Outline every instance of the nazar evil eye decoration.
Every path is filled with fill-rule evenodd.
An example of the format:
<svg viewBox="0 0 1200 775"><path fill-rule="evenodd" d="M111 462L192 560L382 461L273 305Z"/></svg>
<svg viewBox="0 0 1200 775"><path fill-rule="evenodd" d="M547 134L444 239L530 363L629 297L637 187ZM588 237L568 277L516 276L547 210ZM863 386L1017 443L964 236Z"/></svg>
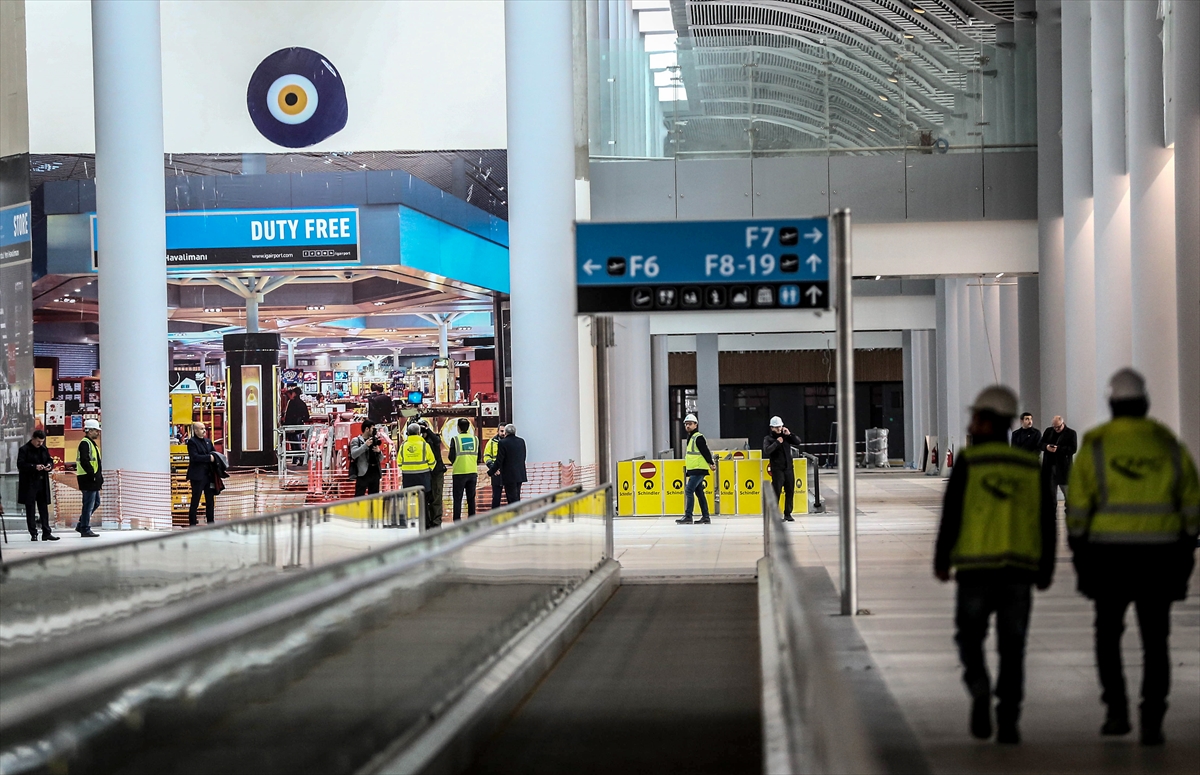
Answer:
<svg viewBox="0 0 1200 775"><path fill-rule="evenodd" d="M340 75L326 57L311 49L295 47L274 52L262 61L251 76L247 91L247 106L251 119L260 133L273 143L290 148L300 148L314 145L344 128L348 117L348 106L345 88Z"/></svg>

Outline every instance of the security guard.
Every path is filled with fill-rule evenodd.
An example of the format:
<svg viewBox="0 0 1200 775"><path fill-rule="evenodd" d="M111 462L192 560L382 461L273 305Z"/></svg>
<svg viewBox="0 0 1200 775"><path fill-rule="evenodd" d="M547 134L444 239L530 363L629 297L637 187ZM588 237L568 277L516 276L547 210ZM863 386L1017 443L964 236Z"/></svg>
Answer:
<svg viewBox="0 0 1200 775"><path fill-rule="evenodd" d="M440 519L435 521L434 512L431 507L431 474L435 463L432 449L422 435L421 426L415 422L407 425L407 435L399 451L397 461L401 470L403 487L422 487L425 494L425 507L426 529L440 526Z"/></svg>
<svg viewBox="0 0 1200 775"><path fill-rule="evenodd" d="M689 413L684 419L684 428L687 434L685 453L685 516L675 521L679 524L693 524L692 512L695 500L698 496L702 517L695 524L710 524L709 508L704 488L705 479L714 465L713 458L704 436L698 430L698 421L695 415Z"/></svg>
<svg viewBox="0 0 1200 775"><path fill-rule="evenodd" d="M944 498L943 513L936 544L934 573L940 581L948 581L953 567L957 583L956 632L964 682L972 698L970 732L981 740L991 736L990 682L983 650L991 614L995 612L1000 668L995 686L997 743L1014 744L1020 741L1018 722L1023 695L1025 646L1032 601L1031 585L1045 590L1051 583L1055 559L1056 506L1048 473L1043 473L1036 455L1009 446L1007 435L1017 411L1017 398L1010 389L994 385L981 392L972 406L971 443L956 459Z"/></svg>
<svg viewBox="0 0 1200 775"><path fill-rule="evenodd" d="M1193 568L1197 532L1200 527L1200 489L1195 464L1185 448L1167 428L1146 417L1149 405L1144 378L1128 367L1111 376L1108 399L1114 419L1086 433L1072 469L1067 499L1067 523L1080 592L1095 601L1096 653L1107 716L1100 733L1120 736L1131 731L1120 647L1126 609L1134 603L1144 652L1140 733L1142 745L1160 745L1170 679L1168 634L1171 602L1185 599L1188 580Z"/></svg>
<svg viewBox="0 0 1200 775"><path fill-rule="evenodd" d="M503 488L498 476L497 462L499 449L499 442L505 435L505 425L500 425L495 436L489 439L484 449L484 463L487 469L487 474L491 483L491 489L492 497L491 508L496 509L500 508Z"/></svg>
<svg viewBox="0 0 1200 775"><path fill-rule="evenodd" d="M469 518L476 514L476 499L478 456L478 440L472 431L469 420L461 417L457 423L458 434L452 441L448 455L452 466L453 519L456 523L461 517L461 502L465 493Z"/></svg>

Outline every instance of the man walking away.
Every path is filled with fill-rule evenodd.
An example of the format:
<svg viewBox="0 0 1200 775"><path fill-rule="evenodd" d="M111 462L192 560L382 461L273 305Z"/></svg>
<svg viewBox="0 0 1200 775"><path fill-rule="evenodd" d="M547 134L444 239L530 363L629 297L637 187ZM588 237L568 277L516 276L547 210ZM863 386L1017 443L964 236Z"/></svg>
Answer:
<svg viewBox="0 0 1200 775"><path fill-rule="evenodd" d="M20 447L17 458L18 476L18 504L25 505L27 526L33 541L38 541L39 515L40 519L41 536L43 541L56 541L60 538L52 534L49 523L49 506L51 498L50 490L51 486L49 474L53 467L53 460L45 444L46 435L42 429L33 430L30 441Z"/></svg>
<svg viewBox="0 0 1200 775"><path fill-rule="evenodd" d="M476 514L476 499L478 456L478 440L471 430L470 422L465 418L460 418L457 423L458 434L451 443L448 456L452 466L453 521L458 522L461 518L461 502L465 493L469 518Z"/></svg>
<svg viewBox="0 0 1200 775"><path fill-rule="evenodd" d="M407 425L407 435L399 450L398 459L402 480L402 487L421 487L424 491L426 528L430 529L440 526L440 514L435 522L431 501L431 473L434 467L434 459L433 452L423 435L421 426L415 421Z"/></svg>
<svg viewBox="0 0 1200 775"><path fill-rule="evenodd" d="M1064 500L1066 499L1072 463L1078 448L1077 433L1066 425L1062 416L1054 416L1051 427L1045 429L1039 444L1039 449L1043 452L1042 467L1050 469L1054 487L1062 490Z"/></svg>
<svg viewBox="0 0 1200 775"><path fill-rule="evenodd" d="M520 502L522 486L527 480L526 461L526 442L516 435L516 427L511 423L505 426L505 435L499 443L496 464L508 504Z"/></svg>
<svg viewBox="0 0 1200 775"><path fill-rule="evenodd" d="M1020 419L1021 427L1012 432L1011 441L1011 446L1036 454L1040 452L1041 433L1033 427L1034 421L1032 413L1026 412L1021 415Z"/></svg>
<svg viewBox="0 0 1200 775"><path fill-rule="evenodd" d="M786 492L783 515L784 521L794 521L792 516L795 484L791 447L800 445L800 439L790 432L779 416L773 416L770 421L770 429L763 442L763 456L769 460L772 487L777 500L782 492Z"/></svg>
<svg viewBox="0 0 1200 775"><path fill-rule="evenodd" d="M1056 507L1048 471L1041 469L1034 454L1009 446L1007 436L1017 409L1017 397L1006 387L991 386L980 393L971 409L971 445L959 454L946 489L935 554L935 577L948 582L953 567L957 583L956 634L964 681L971 696L970 731L978 739L988 739L992 731L990 696L992 689L983 650L991 614L995 612L1000 671L995 684L997 743L1014 744L1020 741L1018 722L1023 695L1025 646L1032 602L1031 585L1043 590L1050 586L1055 562Z"/></svg>
<svg viewBox="0 0 1200 775"><path fill-rule="evenodd" d="M1134 603L1144 654L1140 714L1141 744L1160 745L1164 742L1162 728L1170 682L1169 628L1171 603L1185 599L1200 522L1200 489L1195 462L1169 429L1146 417L1150 403L1141 374L1129 368L1118 371L1110 380L1109 399L1113 420L1087 432L1070 480L1066 509L1068 533L1080 592L1094 601L1096 659L1107 715L1100 734L1121 735L1131 731L1120 647L1126 610Z"/></svg>
<svg viewBox="0 0 1200 775"><path fill-rule="evenodd" d="M702 517L696 524L710 524L709 508L704 488L704 481L715 464L705 438L698 430L698 422L695 415L689 413L684 419L684 428L686 433L685 454L685 516L676 520L677 524L693 524L693 509L695 500L698 496Z"/></svg>
<svg viewBox="0 0 1200 775"><path fill-rule="evenodd" d="M394 405L391 397L385 393L383 385L376 383L371 386L372 393L368 400L368 417L374 424L385 425L393 421Z"/></svg>
<svg viewBox="0 0 1200 775"><path fill-rule="evenodd" d="M501 425L497 430L497 434L489 439L484 449L484 461L491 486L491 509L497 509L501 506L502 486L497 465L499 446L505 435L505 426Z"/></svg>
<svg viewBox="0 0 1200 775"><path fill-rule="evenodd" d="M97 443L101 433L101 426L98 420L89 419L84 422L84 437L78 446L76 458L76 472L78 485L82 498L81 514L75 529L83 537L99 537L91 529L90 520L99 503L103 480L100 448Z"/></svg>
<svg viewBox="0 0 1200 775"><path fill-rule="evenodd" d="M422 434L431 449L434 459L434 465L431 471L431 486L429 503L435 524L442 525L444 512L444 493L445 475L447 468L442 452L443 442L441 436L434 431L428 419L424 417L421 421Z"/></svg>
<svg viewBox="0 0 1200 775"><path fill-rule="evenodd" d="M362 422L360 435L351 440L349 448L350 462L350 472L355 480L355 497L379 493L382 474L380 444L378 433L379 426L368 418Z"/></svg>

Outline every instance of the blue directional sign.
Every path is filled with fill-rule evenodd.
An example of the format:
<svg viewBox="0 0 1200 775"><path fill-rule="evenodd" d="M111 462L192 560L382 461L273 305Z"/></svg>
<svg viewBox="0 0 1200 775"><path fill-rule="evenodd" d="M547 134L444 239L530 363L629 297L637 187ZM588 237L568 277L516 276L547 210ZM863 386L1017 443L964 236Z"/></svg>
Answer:
<svg viewBox="0 0 1200 775"><path fill-rule="evenodd" d="M577 297L579 313L747 310L752 309L829 309L829 227L827 218L691 222L677 221L642 223L577 223L576 230Z"/></svg>

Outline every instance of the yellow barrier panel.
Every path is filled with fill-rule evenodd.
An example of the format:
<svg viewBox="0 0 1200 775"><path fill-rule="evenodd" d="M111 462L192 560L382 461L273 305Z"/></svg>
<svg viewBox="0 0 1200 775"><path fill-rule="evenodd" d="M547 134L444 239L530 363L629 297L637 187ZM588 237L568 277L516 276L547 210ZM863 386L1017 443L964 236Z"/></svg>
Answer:
<svg viewBox="0 0 1200 775"><path fill-rule="evenodd" d="M382 498L332 506L328 509L329 513L347 518L366 521L373 517L382 519Z"/></svg>
<svg viewBox="0 0 1200 775"><path fill-rule="evenodd" d="M763 467L761 460L746 459L733 462L736 467L736 483L737 493L736 497L737 513L741 515L762 515L762 505Z"/></svg>
<svg viewBox="0 0 1200 775"><path fill-rule="evenodd" d="M736 462L731 460L722 460L717 462L717 485L719 496L719 503L720 507L718 513L723 516L735 515L737 511L737 487Z"/></svg>
<svg viewBox="0 0 1200 775"><path fill-rule="evenodd" d="M635 515L633 495L633 461L619 461L617 465L617 512L622 516L631 516Z"/></svg>
<svg viewBox="0 0 1200 775"><path fill-rule="evenodd" d="M638 515L655 516L663 514L663 471L662 460L638 460L631 462L635 470L636 491L634 497L634 512Z"/></svg>
<svg viewBox="0 0 1200 775"><path fill-rule="evenodd" d="M763 458L761 450L713 450L712 453L715 460L736 460L759 459Z"/></svg>
<svg viewBox="0 0 1200 775"><path fill-rule="evenodd" d="M797 458L793 462L795 477L795 487L793 509L793 514L809 514L808 498L807 477L808 460L804 458Z"/></svg>
<svg viewBox="0 0 1200 775"><path fill-rule="evenodd" d="M685 515L685 506L686 502L685 491L686 479L684 461L670 459L662 461L664 476L664 498L663 515L680 516ZM709 474L703 481L702 490L710 507L715 507L713 496L713 475ZM694 505L694 516L699 514L699 505Z"/></svg>

